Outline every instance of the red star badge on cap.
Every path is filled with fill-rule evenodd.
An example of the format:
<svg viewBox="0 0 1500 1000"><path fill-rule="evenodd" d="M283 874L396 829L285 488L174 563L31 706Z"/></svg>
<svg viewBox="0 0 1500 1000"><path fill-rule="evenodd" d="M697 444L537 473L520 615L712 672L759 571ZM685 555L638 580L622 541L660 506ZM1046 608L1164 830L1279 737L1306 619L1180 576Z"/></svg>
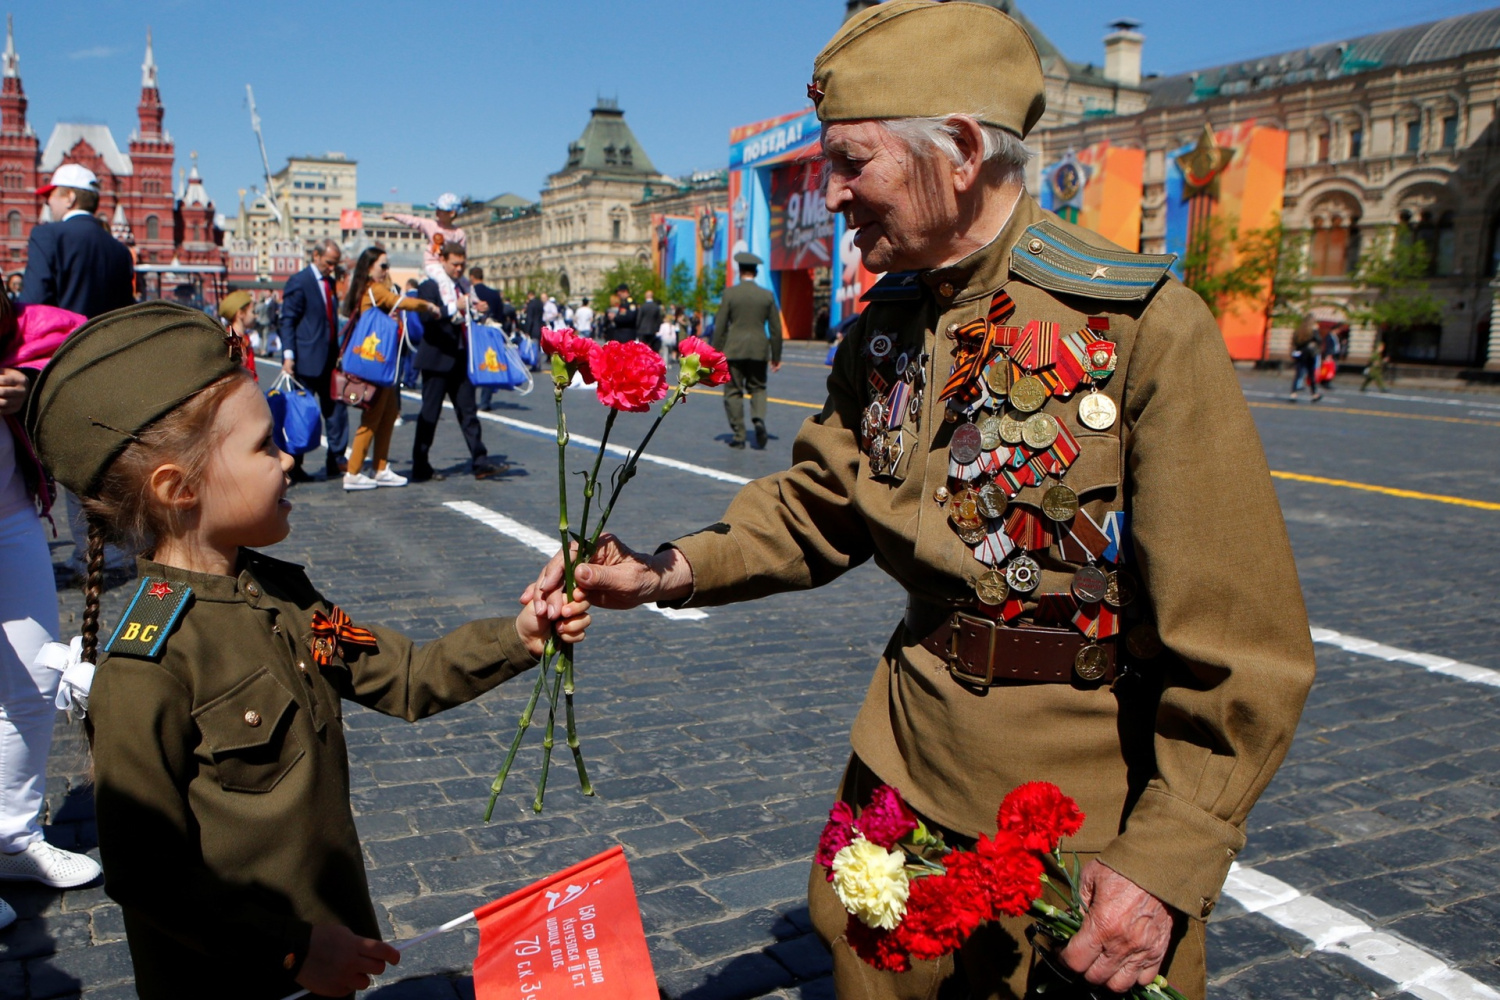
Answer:
<svg viewBox="0 0 1500 1000"><path fill-rule="evenodd" d="M823 88L816 80L807 84L807 96L818 107L825 95Z"/></svg>
<svg viewBox="0 0 1500 1000"><path fill-rule="evenodd" d="M149 588L148 591L149 596L162 600L174 592L168 583L164 581L154 582Z"/></svg>

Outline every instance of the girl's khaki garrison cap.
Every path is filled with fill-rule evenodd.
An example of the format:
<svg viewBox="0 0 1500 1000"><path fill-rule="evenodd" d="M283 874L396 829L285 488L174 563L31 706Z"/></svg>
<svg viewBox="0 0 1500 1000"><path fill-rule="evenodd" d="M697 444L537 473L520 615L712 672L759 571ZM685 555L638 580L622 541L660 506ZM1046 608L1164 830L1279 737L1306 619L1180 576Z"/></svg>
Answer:
<svg viewBox="0 0 1500 1000"><path fill-rule="evenodd" d="M85 323L62 344L34 384L26 412L26 427L45 469L75 494L91 496L111 462L146 428L201 390L243 367L220 325L201 312L175 303L152 301L108 312Z"/></svg>
<svg viewBox="0 0 1500 1000"><path fill-rule="evenodd" d="M1024 138L1046 110L1044 81L1040 60L1031 38L1017 22L995 8L978 3L919 0L889 0L866 9L845 23L815 59L813 81L807 88L822 122L923 117L965 114Z"/></svg>

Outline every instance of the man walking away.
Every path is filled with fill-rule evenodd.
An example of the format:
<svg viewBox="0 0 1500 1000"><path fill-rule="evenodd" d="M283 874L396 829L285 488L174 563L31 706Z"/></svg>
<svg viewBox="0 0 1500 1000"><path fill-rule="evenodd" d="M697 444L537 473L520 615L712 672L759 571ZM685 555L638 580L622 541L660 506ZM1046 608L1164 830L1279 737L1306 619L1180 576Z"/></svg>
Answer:
<svg viewBox="0 0 1500 1000"><path fill-rule="evenodd" d="M576 334L592 339L593 331L594 313L586 298L573 312L573 323Z"/></svg>
<svg viewBox="0 0 1500 1000"><path fill-rule="evenodd" d="M654 291L648 290L644 294L645 300L638 309L636 325L637 329L637 339L656 350L660 349L659 329L663 319L662 306L654 300Z"/></svg>
<svg viewBox="0 0 1500 1000"><path fill-rule="evenodd" d="M428 321L415 360L422 377L422 403L414 440L411 481L417 483L446 478L431 467L429 453L445 397L451 401L472 460L472 469L476 479L488 479L508 471L508 467L488 459L477 414L474 387L467 374L468 358L464 311L455 311L444 303L443 291L435 279L429 278L418 287L417 296L439 307L443 318ZM448 279L456 283L463 274L466 257L465 247L449 242L440 249L439 254Z"/></svg>
<svg viewBox="0 0 1500 1000"><path fill-rule="evenodd" d="M763 449L768 441L765 419L768 357L772 373L780 370L782 333L779 311L772 293L754 282L762 259L752 254L742 252L734 256L741 275L739 283L724 292L715 321L715 331L729 364L730 380L724 387L724 403L732 435L730 448L744 449L746 442L743 401L745 394L750 396L756 448Z"/></svg>
<svg viewBox="0 0 1500 1000"><path fill-rule="evenodd" d="M346 467L344 452L349 440L346 406L331 396L332 372L338 360L338 333L337 304L333 275L341 260L341 249L335 241L326 238L314 248L309 266L292 275L285 283L280 314L280 335L283 351L283 371L292 375L319 397L327 445L325 468L328 479L342 477ZM294 483L311 481L312 476L303 469L303 455L296 455L289 475Z"/></svg>

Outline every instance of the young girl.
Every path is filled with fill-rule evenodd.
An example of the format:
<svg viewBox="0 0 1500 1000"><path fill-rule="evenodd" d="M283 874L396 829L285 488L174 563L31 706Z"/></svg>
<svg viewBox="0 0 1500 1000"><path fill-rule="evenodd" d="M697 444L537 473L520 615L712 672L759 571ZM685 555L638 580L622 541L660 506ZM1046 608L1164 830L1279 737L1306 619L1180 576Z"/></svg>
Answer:
<svg viewBox="0 0 1500 1000"><path fill-rule="evenodd" d="M94 762L97 822L107 893L121 905L141 998L280 998L302 986L322 996L350 995L400 956L380 939L350 807L342 699L412 721L475 697L535 664L553 626L565 641L579 641L589 623L587 603L528 603L516 618L476 620L421 648L393 630L359 627L314 588L300 567L254 552L288 535L287 459L272 442L272 416L222 330L201 313L168 303L145 303L102 315L65 343L36 383L26 414L44 465L83 498L89 515L90 575L86 592L82 658L99 664L86 705ZM140 586L105 643L99 634L100 554L106 533L133 539L141 547Z"/></svg>
<svg viewBox="0 0 1500 1000"><path fill-rule="evenodd" d="M467 306L467 299L455 281L447 275L443 267L441 249L450 243L466 247L466 232L452 224L462 204L456 195L445 191L433 204L435 220L401 213L389 213L382 217L421 231L428 241L423 254L423 268L427 276L436 282L446 313L454 316Z"/></svg>

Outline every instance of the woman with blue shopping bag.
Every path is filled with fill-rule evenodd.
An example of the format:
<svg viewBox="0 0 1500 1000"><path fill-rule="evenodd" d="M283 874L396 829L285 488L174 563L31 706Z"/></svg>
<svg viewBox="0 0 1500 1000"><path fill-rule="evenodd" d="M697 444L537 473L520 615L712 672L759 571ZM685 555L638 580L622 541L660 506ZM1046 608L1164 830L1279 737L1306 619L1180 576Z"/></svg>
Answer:
<svg viewBox="0 0 1500 1000"><path fill-rule="evenodd" d="M357 260L344 303L351 330L342 363L346 373L380 385L362 413L360 425L354 435L343 484L346 492L407 485L407 480L388 467L390 439L400 410L400 358L404 341L402 327L394 315L399 309L440 316L439 308L420 298L402 296L390 282L387 250L377 244L366 248ZM373 475L366 475L363 465L373 441Z"/></svg>

